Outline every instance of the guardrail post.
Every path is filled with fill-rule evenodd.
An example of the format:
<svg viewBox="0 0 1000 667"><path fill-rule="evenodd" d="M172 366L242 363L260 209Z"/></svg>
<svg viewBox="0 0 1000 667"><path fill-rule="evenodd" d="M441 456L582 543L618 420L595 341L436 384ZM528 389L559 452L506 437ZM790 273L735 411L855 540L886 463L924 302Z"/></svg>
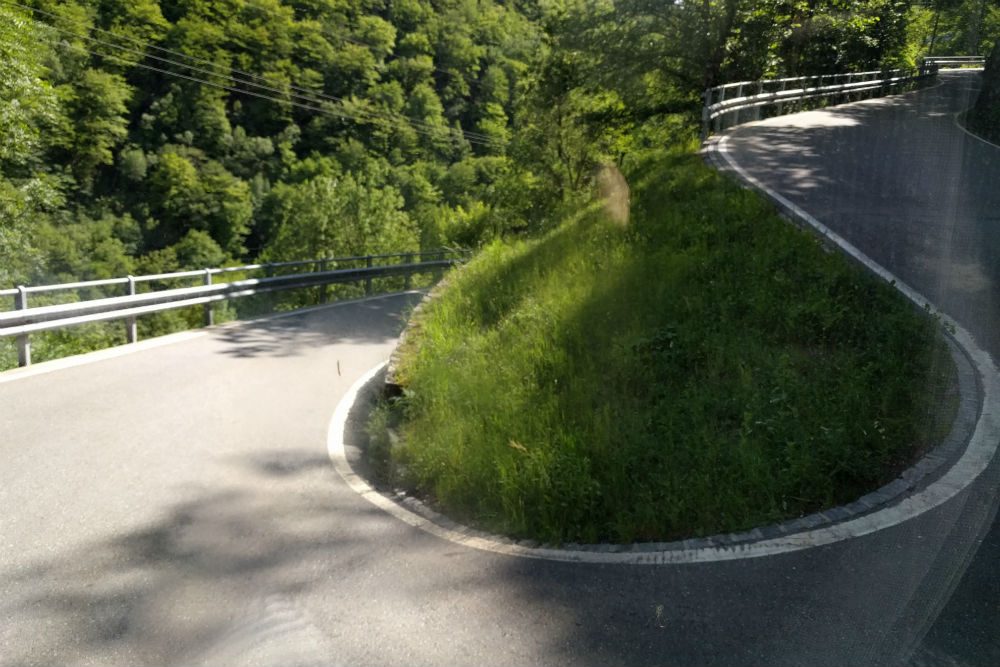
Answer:
<svg viewBox="0 0 1000 667"><path fill-rule="evenodd" d="M777 115L779 116L783 114L784 101L779 101L776 106L777 106ZM786 81L782 80L779 90L779 93L785 91L787 83Z"/></svg>
<svg viewBox="0 0 1000 667"><path fill-rule="evenodd" d="M214 323L214 317L213 306L210 302L203 305L204 311L204 326L212 326ZM204 271L204 277L203 281L206 286L212 285L212 276L211 269L207 268Z"/></svg>
<svg viewBox="0 0 1000 667"><path fill-rule="evenodd" d="M704 143L708 136L709 131L710 115L709 107L711 106L711 100L712 96L711 92L711 88L707 88L703 94L704 103L702 111L702 118L701 141Z"/></svg>
<svg viewBox="0 0 1000 667"><path fill-rule="evenodd" d="M761 106L753 106L753 120L756 121L760 120L761 114ZM757 89L755 95L759 96L763 94L764 84L763 79L757 83Z"/></svg>
<svg viewBox="0 0 1000 667"><path fill-rule="evenodd" d="M733 125L739 125L742 117L741 109L737 108L734 113L734 121ZM743 97L743 85L741 82L737 87L736 99L739 99Z"/></svg>
<svg viewBox="0 0 1000 667"><path fill-rule="evenodd" d="M407 272L405 276L405 280L404 287L405 290L410 290L412 286L412 272ZM404 263L408 264L412 264L414 257L412 253L407 253L409 254L404 255Z"/></svg>
<svg viewBox="0 0 1000 667"><path fill-rule="evenodd" d="M325 283L320 286L320 304L324 304L328 302L329 294L329 283ZM324 259L318 265L320 273L326 272L329 268L328 261Z"/></svg>
<svg viewBox="0 0 1000 667"><path fill-rule="evenodd" d="M18 360L19 367L25 367L31 365L31 356L30 339L28 334L22 334L16 337ZM18 293L14 297L16 309L23 310L28 308L28 298L25 286L21 285L17 287Z"/></svg>
<svg viewBox="0 0 1000 667"><path fill-rule="evenodd" d="M137 318L133 316L126 319L126 336L127 342L131 344L137 342ZM128 282L128 292L129 296L134 296L136 293L136 284L134 276L130 274L127 276Z"/></svg>
<svg viewBox="0 0 1000 667"><path fill-rule="evenodd" d="M724 112L721 112L715 117L714 130L719 133L723 128L723 122L726 114ZM725 86L721 86L718 88L719 92L719 102L720 104L726 100L726 90Z"/></svg>
<svg viewBox="0 0 1000 667"><path fill-rule="evenodd" d="M365 282L365 295L370 297L372 290L372 281L371 277L366 277ZM370 269L373 265L373 259L371 255L366 257L366 267Z"/></svg>

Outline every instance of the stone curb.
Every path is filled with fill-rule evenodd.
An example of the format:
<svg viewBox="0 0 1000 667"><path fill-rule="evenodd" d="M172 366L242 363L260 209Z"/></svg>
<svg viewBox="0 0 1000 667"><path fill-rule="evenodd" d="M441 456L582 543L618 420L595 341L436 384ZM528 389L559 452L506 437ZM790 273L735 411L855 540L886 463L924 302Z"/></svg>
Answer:
<svg viewBox="0 0 1000 667"><path fill-rule="evenodd" d="M594 544L567 543L559 547L540 544L532 540L515 540L502 535L489 533L457 522L429 506L419 498L398 490L390 491L377 488L371 480L366 480L375 492L445 530L459 532L465 536L530 549L542 547L570 552L615 553L653 553L718 548L735 548L845 522L892 505L937 480L963 454L979 418L982 395L972 363L953 338L948 334L947 344L956 367L959 392L959 405L949 433L942 441L892 481L850 503L800 517L743 531L667 542L646 542L623 544L602 543ZM350 422L359 425L367 420L367 403L387 380L378 373L358 391L359 400L351 406ZM364 455L355 438L345 434L345 445L354 455L347 455L347 461L355 474L359 474L358 458Z"/></svg>
<svg viewBox="0 0 1000 667"><path fill-rule="evenodd" d="M567 544L557 547L526 541L519 542L460 525L415 498L402 493L391 495L378 491L358 475L350 460L362 456L356 446L349 445L349 422L359 418L358 411L366 406L357 396L375 390L379 366L359 381L343 400L331 421L327 447L338 472L356 492L406 523L456 543L492 553L549 560L613 564L671 564L709 562L775 555L820 546L866 535L900 524L948 501L976 479L993 459L1000 441L1000 376L990 355L981 349L963 328L949 321L953 331L945 336L956 367L960 404L947 437L890 483L850 503L794 519L746 531L671 542L623 544ZM820 235L822 239L898 289L918 307L929 305L926 299L798 207L759 184L734 163L725 166L721 148L725 135L707 141L703 151L708 161L738 175L743 181L772 199L789 219Z"/></svg>

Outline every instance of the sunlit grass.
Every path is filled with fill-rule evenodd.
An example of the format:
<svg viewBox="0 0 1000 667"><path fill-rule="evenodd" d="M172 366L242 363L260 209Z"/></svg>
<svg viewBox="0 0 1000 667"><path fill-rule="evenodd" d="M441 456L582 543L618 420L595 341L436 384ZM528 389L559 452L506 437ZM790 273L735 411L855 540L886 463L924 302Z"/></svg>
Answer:
<svg viewBox="0 0 1000 667"><path fill-rule="evenodd" d="M542 239L490 244L426 309L403 354L400 377L406 389L401 443L391 448L392 465L380 468L398 484L414 486L451 514L509 534L551 541L656 540L742 529L852 500L892 478L926 443L936 393L949 386L951 367L933 319L918 311L897 292L779 218L761 198L728 182L689 152L656 155L631 171L632 217L627 229L605 219L598 206L584 209Z"/></svg>

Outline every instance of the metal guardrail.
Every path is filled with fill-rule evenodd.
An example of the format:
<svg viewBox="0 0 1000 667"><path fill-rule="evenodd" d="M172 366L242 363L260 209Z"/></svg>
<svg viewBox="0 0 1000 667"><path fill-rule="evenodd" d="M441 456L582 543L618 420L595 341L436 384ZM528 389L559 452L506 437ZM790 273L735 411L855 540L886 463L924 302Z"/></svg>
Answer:
<svg viewBox="0 0 1000 667"><path fill-rule="evenodd" d="M365 281L365 294L371 293L372 279L395 276L410 276L415 273L443 270L461 261L466 254L461 251L442 250L433 252L344 257L217 268L37 286L19 286L13 289L0 290L0 296L13 296L15 310L0 313L0 337L17 337L19 367L31 364L30 334L100 321L126 320L126 339L131 344L138 340L136 317L162 311L201 305L205 308L205 326L213 324L212 304L219 301L277 291L343 283ZM129 294L46 306L29 307L28 294L127 284ZM275 268L314 266L319 269L312 272L241 280L223 283L212 283L213 275L260 270L271 273ZM202 277L203 285L136 293L136 283ZM329 270L328 266L363 261L363 267ZM403 259L403 263L374 266L374 260Z"/></svg>
<svg viewBox="0 0 1000 667"><path fill-rule="evenodd" d="M759 120L761 108L774 105L778 106L778 115L782 114L782 105L807 99L885 90L922 79L936 73L936 67L929 66L921 69L904 69L786 78L730 83L707 89L704 94L704 104L702 114L702 140L706 139L710 131L718 131L740 124L740 112L754 110L753 120ZM727 118L735 121L727 124Z"/></svg>
<svg viewBox="0 0 1000 667"><path fill-rule="evenodd" d="M944 67L953 67L972 66L981 67L985 65L986 57L979 55L973 55L971 56L926 56L921 60L925 66Z"/></svg>

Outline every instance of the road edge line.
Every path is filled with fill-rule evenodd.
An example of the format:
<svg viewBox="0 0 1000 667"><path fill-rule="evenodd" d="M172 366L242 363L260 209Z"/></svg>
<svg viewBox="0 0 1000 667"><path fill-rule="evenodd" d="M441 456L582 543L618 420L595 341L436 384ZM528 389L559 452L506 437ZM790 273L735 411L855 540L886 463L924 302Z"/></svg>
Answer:
<svg viewBox="0 0 1000 667"><path fill-rule="evenodd" d="M207 336L212 332L259 322L286 318L310 313L327 309L400 296L427 293L421 289L409 290L340 301L288 311L273 313L251 318L234 320L215 325L171 333L146 339L131 344L127 343L40 362L21 368L12 368L0 372L0 385L58 371L116 358L145 350L188 341Z"/></svg>
<svg viewBox="0 0 1000 667"><path fill-rule="evenodd" d="M643 545L595 545L592 550L530 546L512 542L465 526L447 527L456 524L446 517L418 503L422 512L417 513L376 490L352 468L346 457L347 418L360 393L388 363L382 362L355 382L337 405L328 427L327 450L334 467L350 488L376 506L409 525L454 543L490 553L554 561L607 564L650 565L720 562L785 554L865 536L903 523L939 506L958 495L982 474L992 461L1000 444L1000 374L991 356L977 344L971 334L951 318L943 314L926 298L803 209L767 187L744 170L727 154L725 146L729 134L709 143L704 150L721 156L744 181L776 202L792 216L807 224L846 254L892 285L918 306L932 308L952 331L951 338L962 351L978 375L980 410L972 433L960 457L938 478L922 489L868 513L860 513L835 523L783 536L727 546L701 546L656 550L643 550ZM699 543L705 540L692 540L681 543Z"/></svg>
<svg viewBox="0 0 1000 667"><path fill-rule="evenodd" d="M953 113L952 115L952 119L955 126L968 136L973 138L994 148L1000 149L1000 145L992 142L966 128L963 123L959 121L959 117L963 116L973 109L975 107L973 106L967 109Z"/></svg>
<svg viewBox="0 0 1000 667"><path fill-rule="evenodd" d="M453 543L489 553L554 561L603 564L656 565L718 562L785 554L863 536L900 524L938 506L958 494L987 467L995 451L1000 430L1000 379L996 371L982 384L983 396L994 396L988 411L985 399L973 434L961 457L939 478L920 491L897 500L891 505L829 525L780 537L723 546L684 547L704 540L669 543L673 548L653 550L647 545L593 545L588 549L541 547L518 543L456 523L419 502L412 503L419 513L377 490L351 466L346 454L348 418L360 395L388 364L387 360L376 365L354 382L338 403L328 425L327 438L327 453L336 471L353 491L377 507L408 525ZM961 341L956 334L954 338L978 372L977 358L965 349L969 341Z"/></svg>

